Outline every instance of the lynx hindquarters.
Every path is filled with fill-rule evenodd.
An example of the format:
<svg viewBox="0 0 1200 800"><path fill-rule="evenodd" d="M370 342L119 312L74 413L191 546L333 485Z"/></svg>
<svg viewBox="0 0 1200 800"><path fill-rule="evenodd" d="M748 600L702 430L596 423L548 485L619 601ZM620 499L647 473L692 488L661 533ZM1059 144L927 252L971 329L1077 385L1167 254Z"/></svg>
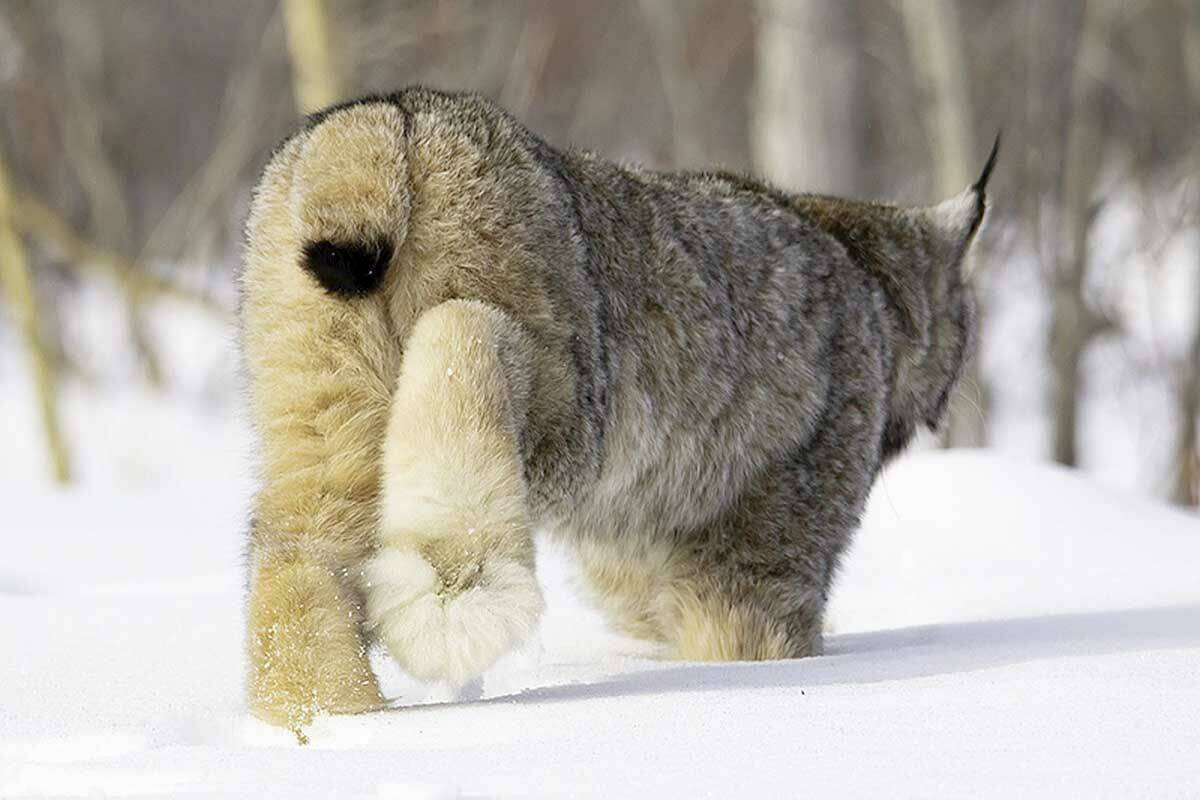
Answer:
<svg viewBox="0 0 1200 800"><path fill-rule="evenodd" d="M518 445L530 382L526 343L516 326L499 311L479 302L451 301L424 312L408 338L384 447L380 549L365 566L368 625L402 667L420 679L445 679L457 685L477 676L498 657L532 633L543 605L534 573L530 518Z"/></svg>
<svg viewBox="0 0 1200 800"><path fill-rule="evenodd" d="M882 464L902 451L920 427L937 425L971 350L974 328L971 289L960 267L987 208L983 192L996 152L977 183L957 198L926 209L784 193L752 178L724 173L655 173L553 148L483 98L412 88L322 111L274 154L254 194L242 282L242 338L252 416L259 433L262 476L251 527L248 632L250 705L255 714L298 730L318 713L364 711L382 702L365 650L376 641L417 677L462 683L532 632L541 609L529 530L543 524L576 548L600 603L620 626L682 658L716 660L794 657L819 653L822 615L834 572Z"/></svg>

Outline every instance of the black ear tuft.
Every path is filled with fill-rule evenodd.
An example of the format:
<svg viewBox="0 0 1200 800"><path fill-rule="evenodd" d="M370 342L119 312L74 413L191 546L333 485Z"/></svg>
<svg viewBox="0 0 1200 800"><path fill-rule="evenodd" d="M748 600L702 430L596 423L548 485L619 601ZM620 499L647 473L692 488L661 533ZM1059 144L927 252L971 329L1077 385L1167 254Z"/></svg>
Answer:
<svg viewBox="0 0 1200 800"><path fill-rule="evenodd" d="M1002 131L998 131L988 158L978 179L970 188L975 198L975 213L968 232L968 239L976 233L982 223L987 204L986 195L986 187L997 161L1001 139Z"/></svg>
<svg viewBox="0 0 1200 800"><path fill-rule="evenodd" d="M1002 134L1002 130L997 133L991 152L978 179L971 187L974 192L982 198L986 192L986 186L997 161Z"/></svg>
<svg viewBox="0 0 1200 800"><path fill-rule="evenodd" d="M369 243L337 243L326 240L307 242L302 251L301 266L332 296L347 298L364 296L377 289L382 282L393 254L393 245L389 240L381 238Z"/></svg>

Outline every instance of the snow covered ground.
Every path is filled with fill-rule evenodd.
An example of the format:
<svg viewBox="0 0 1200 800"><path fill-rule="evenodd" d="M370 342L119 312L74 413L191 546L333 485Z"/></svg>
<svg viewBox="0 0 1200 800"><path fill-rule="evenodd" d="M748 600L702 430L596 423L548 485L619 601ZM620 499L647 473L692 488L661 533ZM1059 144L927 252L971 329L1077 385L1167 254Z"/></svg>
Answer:
<svg viewBox="0 0 1200 800"><path fill-rule="evenodd" d="M548 545L540 555L550 608L537 641L496 666L470 698L410 683L383 659L376 660L396 708L383 714L318 720L309 746L247 717L241 704L242 484L236 475L133 493L108 487L56 492L15 480L3 485L5 559L0 566L0 797L150 796L453 797L465 796L685 797L907 796L1200 797L1200 520L1135 497L1114 495L1067 471L971 453L923 453L902 460L882 479L834 600L827 656L794 662L708 665L655 662L638 656L637 646L610 634L570 590L571 567Z"/></svg>

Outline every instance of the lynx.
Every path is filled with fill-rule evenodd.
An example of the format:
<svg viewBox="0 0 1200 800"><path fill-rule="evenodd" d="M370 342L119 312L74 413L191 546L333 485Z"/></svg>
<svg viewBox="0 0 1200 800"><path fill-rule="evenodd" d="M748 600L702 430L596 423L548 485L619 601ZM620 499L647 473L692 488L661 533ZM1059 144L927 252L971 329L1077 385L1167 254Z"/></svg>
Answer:
<svg viewBox="0 0 1200 800"><path fill-rule="evenodd" d="M755 178L721 172L655 172L552 147L481 96L411 88L318 112L274 153L260 180L247 225L240 319L250 409L260 440L261 482L249 535L249 702L254 714L299 731L317 714L368 711L384 703L366 653L377 642L413 677L463 684L533 633L543 605L534 569L533 531L544 528L573 551L595 601L616 627L682 660L792 659L820 653L823 612L833 577L881 466L905 447L919 427L937 425L973 344L973 303L963 259L981 225L995 148L975 186L936 206L909 207L782 192Z"/></svg>

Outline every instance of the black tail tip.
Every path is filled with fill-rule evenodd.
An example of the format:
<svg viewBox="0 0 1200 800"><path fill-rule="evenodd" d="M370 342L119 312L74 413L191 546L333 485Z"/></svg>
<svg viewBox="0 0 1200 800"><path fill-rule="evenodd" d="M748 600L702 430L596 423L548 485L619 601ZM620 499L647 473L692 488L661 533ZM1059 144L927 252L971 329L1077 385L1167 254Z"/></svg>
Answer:
<svg viewBox="0 0 1200 800"><path fill-rule="evenodd" d="M982 198L986 192L986 187L997 161L1002 137L1002 128L996 136L988 158L978 179L971 187L974 192Z"/></svg>
<svg viewBox="0 0 1200 800"><path fill-rule="evenodd" d="M337 242L326 240L310 241L304 245L301 258L301 267L311 275L324 290L335 297L344 298L362 297L376 290L382 283L393 254L393 246L390 240L380 238L367 243Z"/></svg>

